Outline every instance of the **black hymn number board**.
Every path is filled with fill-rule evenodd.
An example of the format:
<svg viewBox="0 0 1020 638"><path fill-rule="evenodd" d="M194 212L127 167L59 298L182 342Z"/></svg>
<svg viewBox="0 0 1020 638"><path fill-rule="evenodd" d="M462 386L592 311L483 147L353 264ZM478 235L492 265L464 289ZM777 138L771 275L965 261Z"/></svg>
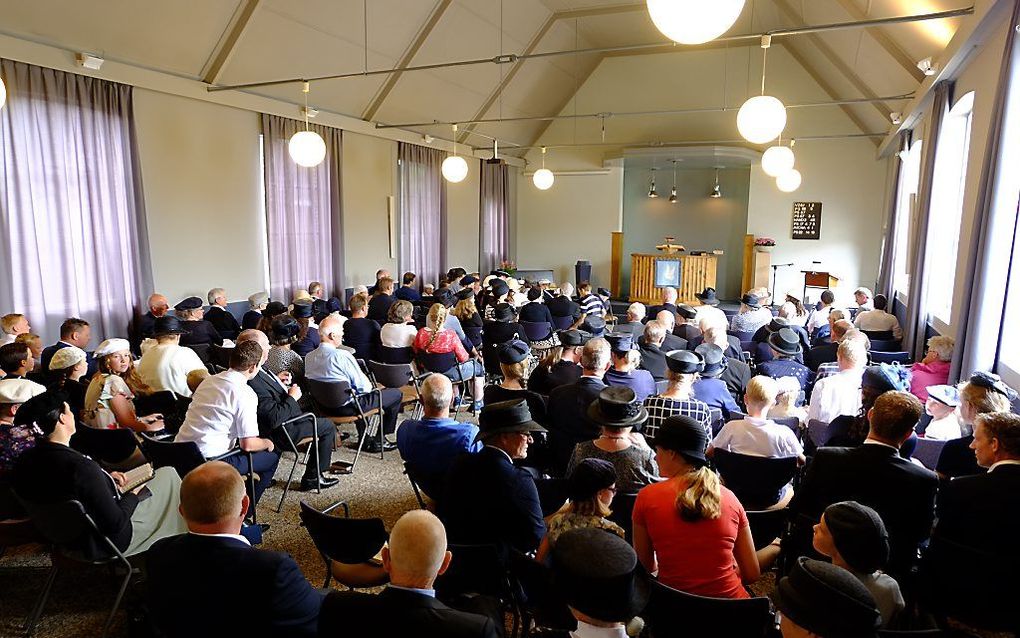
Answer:
<svg viewBox="0 0 1020 638"><path fill-rule="evenodd" d="M822 202L793 202L791 239L811 239L816 240L820 238L821 213L822 206Z"/></svg>

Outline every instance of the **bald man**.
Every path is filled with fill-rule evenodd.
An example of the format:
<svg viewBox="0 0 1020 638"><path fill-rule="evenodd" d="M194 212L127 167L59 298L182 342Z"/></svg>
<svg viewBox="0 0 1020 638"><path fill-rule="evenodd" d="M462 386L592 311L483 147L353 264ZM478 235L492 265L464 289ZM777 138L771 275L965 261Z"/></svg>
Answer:
<svg viewBox="0 0 1020 638"><path fill-rule="evenodd" d="M154 329L155 320L166 315L169 310L169 304L167 299L163 294L155 293L150 296L147 303L148 309L146 313L140 317L138 326L139 342L143 339L152 337Z"/></svg>
<svg viewBox="0 0 1020 638"><path fill-rule="evenodd" d="M312 588L293 559L285 553L253 549L240 530L249 504L243 480L233 466L217 461L205 463L186 475L181 485L180 511L188 526L189 533L165 539L153 545L147 557L148 604L153 622L167 638L202 636L279 637L314 637L323 594Z"/></svg>
<svg viewBox="0 0 1020 638"><path fill-rule="evenodd" d="M332 487L338 483L338 479L324 475L331 466L331 455L335 446L336 430L332 422L325 418L309 417L294 421L306 412L297 404L302 396L301 389L295 384L289 371L275 375L263 367L268 358L269 344L266 334L259 330L249 329L241 332L237 339L237 344L253 341L259 344L263 351L257 374L248 381L249 387L254 391L258 399L257 408L257 418L260 436L274 440L278 451L290 450L287 435L295 443L314 434L317 440L316 454L317 464L309 460L300 484L301 491Z"/></svg>
<svg viewBox="0 0 1020 638"><path fill-rule="evenodd" d="M434 583L438 575L446 571L453 557L447 549L447 537L443 525L436 516L425 510L413 510L403 515L392 528L388 544L382 551L383 567L390 575L390 584L378 595L349 591L332 591L323 602L319 622L319 636L413 636L417 638L495 638L497 634L494 622L485 616L451 609L435 598Z"/></svg>
<svg viewBox="0 0 1020 638"><path fill-rule="evenodd" d="M676 315L672 311L663 309L657 312L654 320L662 324L665 330L664 340L661 349L664 352L687 349L687 340L674 334Z"/></svg>

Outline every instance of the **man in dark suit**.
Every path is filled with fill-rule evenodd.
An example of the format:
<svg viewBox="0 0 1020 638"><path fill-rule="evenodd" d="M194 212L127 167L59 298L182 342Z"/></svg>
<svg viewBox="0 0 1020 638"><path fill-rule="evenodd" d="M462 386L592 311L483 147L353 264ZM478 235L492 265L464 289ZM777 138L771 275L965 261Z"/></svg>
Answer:
<svg viewBox="0 0 1020 638"><path fill-rule="evenodd" d="M890 391L878 397L868 415L870 430L865 443L857 448L824 447L817 450L799 490L795 494L790 506L794 517L794 551L811 548L811 525L817 523L824 509L832 503L851 500L871 507L879 513L889 533L891 551L888 571L895 577L905 575L916 560L919 545L929 537L934 517L935 498L938 481L934 473L901 457L898 449L910 437L922 411L921 402L915 397L906 392Z"/></svg>
<svg viewBox="0 0 1020 638"><path fill-rule="evenodd" d="M40 359L40 369L48 372L50 362L53 356L58 350L70 346L75 346L85 351L91 337L91 329L88 322L79 318L73 317L65 320L60 326L60 341L43 349ZM97 363L94 359L91 352L86 351L88 366L86 376L91 377L97 370Z"/></svg>
<svg viewBox="0 0 1020 638"><path fill-rule="evenodd" d="M213 325L219 335L224 339L235 339L241 330L240 324L227 308L228 302L225 288L213 288L208 292L207 297L210 307L204 315L204 319Z"/></svg>
<svg viewBox="0 0 1020 638"><path fill-rule="evenodd" d="M413 636L417 638L494 638L498 635L495 622L488 617L452 609L436 599L434 585L436 578L447 570L453 556L447 549L446 531L437 517L426 510L412 510L402 516L392 528L387 545L382 550L383 567L390 577L389 585L378 594L349 591L332 591L323 602L319 622L319 636Z"/></svg>
<svg viewBox="0 0 1020 638"><path fill-rule="evenodd" d="M316 463L310 458L301 481L300 490L308 491L321 487L331 487L339 483L338 479L325 476L325 472L330 469L332 451L335 445L336 430L332 422L325 418L309 417L295 422L285 423L304 414L298 403L302 395L300 388L292 382L286 386L283 380L262 367L268 358L269 347L268 338L262 331L252 329L241 332L237 342L254 341L262 347L262 358L258 373L247 382L258 398L257 417L260 436L272 439L280 452L289 450L284 429L295 444L304 438L313 436L313 431L317 436ZM289 379L291 373L285 373Z"/></svg>
<svg viewBox="0 0 1020 638"><path fill-rule="evenodd" d="M658 313L664 310L668 311L675 316L678 310L676 303L678 295L676 289L672 287L667 287L663 289L662 300L664 302L660 305L652 306L647 309L647 316L652 317L656 317Z"/></svg>
<svg viewBox="0 0 1020 638"><path fill-rule="evenodd" d="M524 399L489 404L483 407L479 419L479 436L485 447L478 453L460 455L447 476L445 493L439 502L439 514L445 525L451 542L459 544L494 544L504 553L511 548L526 553L536 550L546 531L542 510L532 474L513 465L513 460L526 458L533 432L546 432L532 418Z"/></svg>
<svg viewBox="0 0 1020 638"><path fill-rule="evenodd" d="M141 316L138 324L137 343L139 343L146 338L152 337L156 319L166 315L169 310L169 306L167 298L163 294L153 293L148 300L148 309L146 313Z"/></svg>
<svg viewBox="0 0 1020 638"><path fill-rule="evenodd" d="M184 346L213 344L218 346L222 345L223 338L212 324L204 318L201 299L197 297L188 297L174 306L175 314L181 321L181 330L180 345Z"/></svg>
<svg viewBox="0 0 1020 638"><path fill-rule="evenodd" d="M687 349L687 340L674 334L674 328L676 320L676 315L667 309L663 309L654 315L654 319L664 326L664 336L663 343L660 348L664 352Z"/></svg>
<svg viewBox="0 0 1020 638"><path fill-rule="evenodd" d="M626 321L620 323L613 328L613 333L630 333L636 336L642 335L644 330L644 322L646 315L646 310L645 305L639 302L634 302L629 305L626 314Z"/></svg>
<svg viewBox="0 0 1020 638"><path fill-rule="evenodd" d="M677 313L680 323L674 326L673 334L684 339L689 343L693 338L701 336L701 330L698 324L697 311L691 306L686 304L682 304L677 308Z"/></svg>
<svg viewBox="0 0 1020 638"><path fill-rule="evenodd" d="M726 384L727 388L737 401L741 401L746 388L752 377L752 373L749 365L742 360L730 357L725 357L726 365L718 378Z"/></svg>
<svg viewBox="0 0 1020 638"><path fill-rule="evenodd" d="M656 381L660 381L666 379L666 370L665 351L662 347L666 333L665 326L657 321L650 321L644 327L643 336L639 342L639 347L641 355L641 368L650 372Z"/></svg>
<svg viewBox="0 0 1020 638"><path fill-rule="evenodd" d="M562 349L560 359L548 367L539 364L528 378L528 389L541 395L548 396L555 388L573 383L581 377L582 371L580 365L581 356L583 347L587 340L584 334L575 330L561 331L557 333Z"/></svg>
<svg viewBox="0 0 1020 638"><path fill-rule="evenodd" d="M421 295L415 287L415 283L417 279L416 273L411 272L405 272L402 277L402 285L395 291L394 295L397 300L405 300L413 303L421 299Z"/></svg>
<svg viewBox="0 0 1020 638"><path fill-rule="evenodd" d="M193 636L298 637L315 637L323 594L313 589L293 559L285 553L253 549L240 531L249 504L243 480L234 467L222 462L207 462L187 475L181 485L181 511L190 533L163 539L151 547L147 555L148 604L153 622L167 638L189 638Z"/></svg>
<svg viewBox="0 0 1020 638"><path fill-rule="evenodd" d="M596 338L587 342L583 348L580 360L582 375L576 382L556 388L550 393L547 405L547 414L549 431L548 440L551 456L551 473L563 476L576 443L594 439L599 435L600 426L588 418L588 408L606 386L603 377L612 364L609 344L604 338Z"/></svg>
<svg viewBox="0 0 1020 638"><path fill-rule="evenodd" d="M576 323L581 316L581 308L579 304L573 301L572 297L574 290L572 285L568 282L561 285L561 294L551 300L547 301L547 305L554 319L559 318L570 317L571 324Z"/></svg>
<svg viewBox="0 0 1020 638"><path fill-rule="evenodd" d="M388 277L384 277L378 281L376 294L371 299L369 303L367 317L375 321L380 325L387 324L389 308L398 300L394 295L394 280Z"/></svg>

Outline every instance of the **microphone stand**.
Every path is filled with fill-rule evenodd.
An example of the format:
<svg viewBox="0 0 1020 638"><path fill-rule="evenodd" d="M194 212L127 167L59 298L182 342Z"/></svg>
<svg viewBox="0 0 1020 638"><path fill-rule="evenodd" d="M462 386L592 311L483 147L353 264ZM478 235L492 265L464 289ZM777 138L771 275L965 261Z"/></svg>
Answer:
<svg viewBox="0 0 1020 638"><path fill-rule="evenodd" d="M781 264L771 264L772 272L772 283L771 298L772 304L774 307L776 301L775 296L776 285L777 271L779 268L792 266L795 264L791 263Z"/></svg>

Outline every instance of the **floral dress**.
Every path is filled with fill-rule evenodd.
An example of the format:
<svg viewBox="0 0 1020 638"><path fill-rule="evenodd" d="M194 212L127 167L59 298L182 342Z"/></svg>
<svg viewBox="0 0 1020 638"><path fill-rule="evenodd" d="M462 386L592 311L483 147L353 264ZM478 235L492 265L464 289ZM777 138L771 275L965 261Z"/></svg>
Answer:
<svg viewBox="0 0 1020 638"><path fill-rule="evenodd" d="M572 529L589 528L598 528L614 533L624 539L626 533L619 525L600 516L579 514L571 512L563 512L553 515L549 521L547 534L550 546L555 545L556 541L561 534Z"/></svg>
<svg viewBox="0 0 1020 638"><path fill-rule="evenodd" d="M10 423L0 423L0 479L6 478L12 470L16 461L21 454L35 446L36 440L30 425L14 425Z"/></svg>
<svg viewBox="0 0 1020 638"><path fill-rule="evenodd" d="M82 412L82 419L86 425L99 429L114 429L118 427L112 408L112 399L118 395L122 395L129 400L134 400L134 395L123 378L115 374L103 374L91 381L86 392L84 408Z"/></svg>

